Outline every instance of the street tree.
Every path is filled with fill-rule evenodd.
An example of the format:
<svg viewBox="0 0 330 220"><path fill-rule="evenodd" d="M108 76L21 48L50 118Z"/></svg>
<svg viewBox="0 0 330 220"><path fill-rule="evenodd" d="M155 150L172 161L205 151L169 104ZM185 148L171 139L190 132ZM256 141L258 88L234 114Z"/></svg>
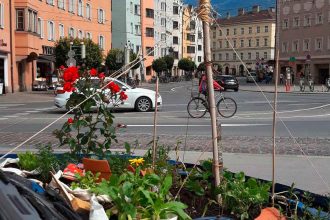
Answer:
<svg viewBox="0 0 330 220"><path fill-rule="evenodd" d="M124 53L122 50L118 49L111 49L108 53L106 57L105 63L107 67L110 71L111 72L117 71L118 70L124 66Z"/></svg>
<svg viewBox="0 0 330 220"><path fill-rule="evenodd" d="M186 71L186 72L190 72L194 71L194 70L196 67L195 63L190 59L186 58L181 58L183 59L179 60L178 65L179 69Z"/></svg>
<svg viewBox="0 0 330 220"><path fill-rule="evenodd" d="M130 56L130 62L134 62L132 61L136 60L137 56L137 54L131 51ZM132 68L134 70L139 68L141 64L140 62L136 63Z"/></svg>
<svg viewBox="0 0 330 220"><path fill-rule="evenodd" d="M159 58L155 60L154 60L152 64L152 66L153 70L158 74L158 77L162 72L167 70L167 64L164 58Z"/></svg>
<svg viewBox="0 0 330 220"><path fill-rule="evenodd" d="M200 63L197 69L199 72L205 72L206 71L206 67L204 62Z"/></svg>
<svg viewBox="0 0 330 220"><path fill-rule="evenodd" d="M166 63L167 67L167 71L170 72L171 72L174 64L174 58L171 56L167 55L163 57L163 58Z"/></svg>

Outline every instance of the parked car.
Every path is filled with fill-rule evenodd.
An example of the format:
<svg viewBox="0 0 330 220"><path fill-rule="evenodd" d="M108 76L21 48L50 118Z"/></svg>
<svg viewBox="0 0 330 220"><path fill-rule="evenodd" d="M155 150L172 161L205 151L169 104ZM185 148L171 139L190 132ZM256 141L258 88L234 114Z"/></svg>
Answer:
<svg viewBox="0 0 330 220"><path fill-rule="evenodd" d="M134 88L116 79L106 77L105 80L107 82L114 81L120 88L126 92L128 99L124 101L115 108L124 109L133 109L140 112L146 112L155 109L155 91L147 89L139 88ZM73 92L68 92L64 91L62 87L57 87L56 94L54 102L55 106L62 109L68 109L66 104L72 93ZM158 94L157 103L159 109L162 105L162 97ZM98 78L93 79L94 83L98 83ZM113 107L113 103L109 103L108 107L110 108ZM106 93L110 92L106 88Z"/></svg>
<svg viewBox="0 0 330 220"><path fill-rule="evenodd" d="M238 81L235 76L229 75L220 75L218 76L217 76L213 79L216 80L223 88L224 86L224 90L232 89L233 90L237 92L239 88L239 84Z"/></svg>
<svg viewBox="0 0 330 220"><path fill-rule="evenodd" d="M32 90L35 91L47 91L48 89L47 83L45 78L37 78L33 81L33 85Z"/></svg>
<svg viewBox="0 0 330 220"><path fill-rule="evenodd" d="M247 73L246 80L247 83L252 82L252 83L257 81L257 73L255 72L250 72L250 74Z"/></svg>

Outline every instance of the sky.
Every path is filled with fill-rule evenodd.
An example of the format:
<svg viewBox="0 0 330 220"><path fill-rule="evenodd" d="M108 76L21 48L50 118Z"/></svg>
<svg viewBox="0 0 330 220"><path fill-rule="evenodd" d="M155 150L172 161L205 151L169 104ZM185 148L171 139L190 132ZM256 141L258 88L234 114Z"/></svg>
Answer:
<svg viewBox="0 0 330 220"><path fill-rule="evenodd" d="M237 13L237 9L240 8L245 8L245 10L251 10L252 6L255 5L259 5L264 9L273 6L274 8L275 4L275 0L211 0L212 5L216 8L221 15L225 16L228 11L232 15L236 15ZM199 1L197 0L185 0L183 1L187 4L197 5Z"/></svg>

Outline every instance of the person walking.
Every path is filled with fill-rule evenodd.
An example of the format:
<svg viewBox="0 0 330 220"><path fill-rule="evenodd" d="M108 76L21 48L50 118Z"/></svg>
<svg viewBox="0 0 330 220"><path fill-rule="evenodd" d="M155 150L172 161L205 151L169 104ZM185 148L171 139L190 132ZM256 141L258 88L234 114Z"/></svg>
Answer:
<svg viewBox="0 0 330 220"><path fill-rule="evenodd" d="M284 75L283 73L280 73L280 84L284 84L284 83L283 79Z"/></svg>

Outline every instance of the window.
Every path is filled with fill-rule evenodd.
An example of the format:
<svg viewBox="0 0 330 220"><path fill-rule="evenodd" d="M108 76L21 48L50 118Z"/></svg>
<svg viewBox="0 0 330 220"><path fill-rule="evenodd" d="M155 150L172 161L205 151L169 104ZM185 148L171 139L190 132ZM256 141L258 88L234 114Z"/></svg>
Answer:
<svg viewBox="0 0 330 220"><path fill-rule="evenodd" d="M249 27L249 34L252 34L252 27Z"/></svg>
<svg viewBox="0 0 330 220"><path fill-rule="evenodd" d="M222 60L222 54L220 52L218 55L218 59L221 60Z"/></svg>
<svg viewBox="0 0 330 220"><path fill-rule="evenodd" d="M244 57L244 53L240 53L240 57L243 61Z"/></svg>
<svg viewBox="0 0 330 220"><path fill-rule="evenodd" d="M179 7L177 6L173 6L173 13L174 15L178 15L179 13Z"/></svg>
<svg viewBox="0 0 330 220"><path fill-rule="evenodd" d="M83 4L82 0L78 0L78 14L77 12L78 16L83 16Z"/></svg>
<svg viewBox="0 0 330 220"><path fill-rule="evenodd" d="M222 48L222 41L219 41L219 48Z"/></svg>
<svg viewBox="0 0 330 220"><path fill-rule="evenodd" d="M311 26L311 22L310 15L305 15L304 20L304 26L306 27L307 26Z"/></svg>
<svg viewBox="0 0 330 220"><path fill-rule="evenodd" d="M268 46L268 39L266 38L264 38L264 46Z"/></svg>
<svg viewBox="0 0 330 220"><path fill-rule="evenodd" d="M16 29L19 31L24 31L24 25L25 21L24 16L24 9L16 9Z"/></svg>
<svg viewBox="0 0 330 220"><path fill-rule="evenodd" d="M233 40L233 47L236 48L237 46L237 41L235 40Z"/></svg>
<svg viewBox="0 0 330 220"><path fill-rule="evenodd" d="M147 8L146 11L146 17L150 18L154 18L154 10L152 9Z"/></svg>
<svg viewBox="0 0 330 220"><path fill-rule="evenodd" d="M75 32L74 28L71 27L69 30L69 37L74 38L75 38Z"/></svg>
<svg viewBox="0 0 330 220"><path fill-rule="evenodd" d="M299 41L295 40L297 41L293 41L292 47L292 51L294 52L298 52L299 50Z"/></svg>
<svg viewBox="0 0 330 220"><path fill-rule="evenodd" d="M260 33L260 26L257 26L257 33Z"/></svg>
<svg viewBox="0 0 330 220"><path fill-rule="evenodd" d="M154 56L154 48L152 47L146 47L146 52L148 56Z"/></svg>
<svg viewBox="0 0 330 220"><path fill-rule="evenodd" d="M75 0L69 0L69 4L68 9L69 12L74 13L75 9Z"/></svg>
<svg viewBox="0 0 330 220"><path fill-rule="evenodd" d="M178 21L173 21L173 29L177 30L178 28L179 30L179 25Z"/></svg>
<svg viewBox="0 0 330 220"><path fill-rule="evenodd" d="M233 30L233 35L236 35L237 33L237 29L235 27Z"/></svg>
<svg viewBox="0 0 330 220"><path fill-rule="evenodd" d="M248 41L248 47L252 47L252 40L250 38Z"/></svg>
<svg viewBox="0 0 330 220"><path fill-rule="evenodd" d="M58 0L58 7L59 9L63 9L64 11L65 7L65 0Z"/></svg>
<svg viewBox="0 0 330 220"><path fill-rule="evenodd" d="M240 47L244 47L244 41L243 38L240 42Z"/></svg>
<svg viewBox="0 0 330 220"><path fill-rule="evenodd" d="M54 5L54 0L46 0L46 3L52 5Z"/></svg>
<svg viewBox="0 0 330 220"><path fill-rule="evenodd" d="M193 34L187 34L187 40L193 42L195 42L195 35Z"/></svg>
<svg viewBox="0 0 330 220"><path fill-rule="evenodd" d="M60 38L64 38L65 34L64 33L64 25L63 24L59 24L59 36Z"/></svg>
<svg viewBox="0 0 330 220"><path fill-rule="evenodd" d="M230 32L230 30L228 29L226 29L226 35L228 36Z"/></svg>
<svg viewBox="0 0 330 220"><path fill-rule="evenodd" d="M233 60L236 60L237 58L236 53L233 53Z"/></svg>
<svg viewBox="0 0 330 220"><path fill-rule="evenodd" d="M139 25L135 25L135 35L136 35L140 36L141 34L141 26Z"/></svg>
<svg viewBox="0 0 330 220"><path fill-rule="evenodd" d="M178 37L174 36L173 37L173 44L178 45L179 41L178 43Z"/></svg>
<svg viewBox="0 0 330 220"><path fill-rule="evenodd" d="M78 30L78 37L79 39L83 39L83 31L82 30Z"/></svg>
<svg viewBox="0 0 330 220"><path fill-rule="evenodd" d="M200 56L198 56L198 62L202 62L202 57Z"/></svg>
<svg viewBox="0 0 330 220"><path fill-rule="evenodd" d="M87 32L86 35L87 40L88 39L92 39L92 36L90 32Z"/></svg>
<svg viewBox="0 0 330 220"><path fill-rule="evenodd" d="M219 36L222 36L222 30L219 30Z"/></svg>
<svg viewBox="0 0 330 220"><path fill-rule="evenodd" d="M323 50L323 39L321 38L317 38L315 41L315 50L319 50L317 51L322 50Z"/></svg>
<svg viewBox="0 0 330 220"><path fill-rule="evenodd" d="M54 22L52 21L48 21L48 40L50 41L54 41L55 39L55 29Z"/></svg>
<svg viewBox="0 0 330 220"><path fill-rule="evenodd" d="M146 37L154 37L154 29L152 28L146 28Z"/></svg>
<svg viewBox="0 0 330 220"><path fill-rule="evenodd" d="M289 20L288 19L284 19L283 21L283 25L282 29L288 29L289 27Z"/></svg>
<svg viewBox="0 0 330 220"><path fill-rule="evenodd" d="M198 51L202 51L202 45L198 45Z"/></svg>
<svg viewBox="0 0 330 220"><path fill-rule="evenodd" d="M104 41L105 43L104 36L100 35L99 38L99 42L98 42L100 49L104 50L105 48Z"/></svg>
<svg viewBox="0 0 330 220"><path fill-rule="evenodd" d="M98 23L103 24L105 23L105 13L103 9L99 9L98 12Z"/></svg>
<svg viewBox="0 0 330 220"><path fill-rule="evenodd" d="M198 39L202 39L202 32L198 32Z"/></svg>
<svg viewBox="0 0 330 220"><path fill-rule="evenodd" d="M323 14L321 13L317 13L315 21L316 21L316 24L322 24L323 22Z"/></svg>
<svg viewBox="0 0 330 220"><path fill-rule="evenodd" d="M41 39L45 38L44 37L44 22L39 16L38 21L38 28L36 29L38 29L37 33L39 34Z"/></svg>
<svg viewBox="0 0 330 220"><path fill-rule="evenodd" d="M213 49L216 49L216 42L213 42Z"/></svg>
<svg viewBox="0 0 330 220"><path fill-rule="evenodd" d="M165 2L161 2L161 11L166 12L166 3Z"/></svg>
<svg viewBox="0 0 330 220"><path fill-rule="evenodd" d="M130 12L133 13L133 2L130 2Z"/></svg>
<svg viewBox="0 0 330 220"><path fill-rule="evenodd" d="M213 38L216 38L216 32L213 32Z"/></svg>
<svg viewBox="0 0 330 220"><path fill-rule="evenodd" d="M301 18L297 17L294 17L293 22L293 27L295 28L299 27L299 19Z"/></svg>
<svg viewBox="0 0 330 220"><path fill-rule="evenodd" d="M166 41L166 34L162 33L161 35L161 39L162 41Z"/></svg>
<svg viewBox="0 0 330 220"><path fill-rule="evenodd" d="M134 5L134 14L139 16L140 14L140 5Z"/></svg>
<svg viewBox="0 0 330 220"><path fill-rule="evenodd" d="M262 58L267 59L268 59L268 53L266 52L264 52L264 57Z"/></svg>
<svg viewBox="0 0 330 220"><path fill-rule="evenodd" d="M288 47L287 42L283 42L282 45L282 51L283 53L288 52Z"/></svg>
<svg viewBox="0 0 330 220"><path fill-rule="evenodd" d="M174 50L173 55L174 59L179 59L179 52L175 51Z"/></svg>
<svg viewBox="0 0 330 220"><path fill-rule="evenodd" d="M196 22L195 21L191 21L190 24L190 30L195 30L196 26Z"/></svg>
<svg viewBox="0 0 330 220"><path fill-rule="evenodd" d="M166 18L161 18L161 25L162 27L166 27Z"/></svg>
<svg viewBox="0 0 330 220"><path fill-rule="evenodd" d="M267 33L269 32L269 27L267 26L264 27L264 32Z"/></svg>
<svg viewBox="0 0 330 220"><path fill-rule="evenodd" d="M303 50L306 51L310 51L310 40L309 39L305 39L303 42Z"/></svg>
<svg viewBox="0 0 330 220"><path fill-rule="evenodd" d="M227 53L224 55L226 56L226 60L229 60L229 54Z"/></svg>
<svg viewBox="0 0 330 220"><path fill-rule="evenodd" d="M241 28L241 35L245 34L244 33L244 28Z"/></svg>
<svg viewBox="0 0 330 220"><path fill-rule="evenodd" d="M250 51L248 54L248 60L251 60L252 59L252 55Z"/></svg>
<svg viewBox="0 0 330 220"><path fill-rule="evenodd" d="M4 28L4 4L0 3L0 28Z"/></svg>
<svg viewBox="0 0 330 220"><path fill-rule="evenodd" d="M30 9L28 9L28 31L32 32L37 33L37 12L33 11Z"/></svg>
<svg viewBox="0 0 330 220"><path fill-rule="evenodd" d="M229 48L229 41L226 41L226 48Z"/></svg>
<svg viewBox="0 0 330 220"><path fill-rule="evenodd" d="M187 46L187 52L188 54L192 54L195 53L195 47L193 46Z"/></svg>
<svg viewBox="0 0 330 220"><path fill-rule="evenodd" d="M87 3L86 6L86 18L90 20L91 20L91 8L90 4Z"/></svg>
<svg viewBox="0 0 330 220"><path fill-rule="evenodd" d="M260 55L259 57L259 52L256 52L256 59L259 59Z"/></svg>
<svg viewBox="0 0 330 220"><path fill-rule="evenodd" d="M259 44L260 40L258 39L256 39L256 47L259 47L260 46L260 42Z"/></svg>
<svg viewBox="0 0 330 220"><path fill-rule="evenodd" d="M134 32L133 27L133 23L132 22L130 23L131 31L130 33L133 34L133 30Z"/></svg>

